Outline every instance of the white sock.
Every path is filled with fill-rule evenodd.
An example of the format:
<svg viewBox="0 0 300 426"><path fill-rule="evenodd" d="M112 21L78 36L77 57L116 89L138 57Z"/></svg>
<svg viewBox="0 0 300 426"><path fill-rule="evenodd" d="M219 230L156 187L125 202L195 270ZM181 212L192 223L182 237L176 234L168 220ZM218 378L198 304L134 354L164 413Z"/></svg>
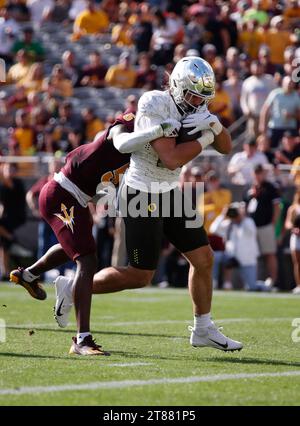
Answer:
<svg viewBox="0 0 300 426"><path fill-rule="evenodd" d="M211 319L211 314L209 311L209 313L197 316L196 314L194 317L194 327L195 329L202 328L206 328L213 324L212 320Z"/></svg>
<svg viewBox="0 0 300 426"><path fill-rule="evenodd" d="M83 343L82 342L86 336L87 337L88 335L92 335L91 334L90 332L85 332L81 333L78 333L77 336L77 344Z"/></svg>
<svg viewBox="0 0 300 426"><path fill-rule="evenodd" d="M25 281L30 282L34 281L36 279L40 277L38 276L36 276L29 271L28 268L23 270L23 277Z"/></svg>

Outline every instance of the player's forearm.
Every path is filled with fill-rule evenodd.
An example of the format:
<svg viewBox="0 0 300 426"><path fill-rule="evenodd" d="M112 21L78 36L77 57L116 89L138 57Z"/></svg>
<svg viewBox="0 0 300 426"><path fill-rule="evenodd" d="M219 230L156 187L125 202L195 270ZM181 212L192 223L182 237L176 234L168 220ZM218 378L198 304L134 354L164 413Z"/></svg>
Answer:
<svg viewBox="0 0 300 426"><path fill-rule="evenodd" d="M228 130L223 127L222 132L214 138L214 142L211 144L213 148L222 154L228 154L231 152L232 148L232 142L231 137L228 131Z"/></svg>
<svg viewBox="0 0 300 426"><path fill-rule="evenodd" d="M163 130L161 125L155 125L147 129L140 131L136 131L132 133L120 133L113 136L113 143L116 149L122 153L131 153L139 150L145 146L145 144L150 142L163 136Z"/></svg>
<svg viewBox="0 0 300 426"><path fill-rule="evenodd" d="M175 145L173 149L171 150L166 158L160 158L164 165L171 170L174 170L188 163L202 152L202 146L196 141L190 141L192 142L187 142L179 145Z"/></svg>

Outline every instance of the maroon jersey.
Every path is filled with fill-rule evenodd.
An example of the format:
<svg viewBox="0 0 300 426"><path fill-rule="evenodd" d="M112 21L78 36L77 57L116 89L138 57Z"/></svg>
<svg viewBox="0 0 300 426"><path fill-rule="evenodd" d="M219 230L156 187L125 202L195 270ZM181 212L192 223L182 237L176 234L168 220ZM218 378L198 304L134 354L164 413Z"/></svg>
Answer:
<svg viewBox="0 0 300 426"><path fill-rule="evenodd" d="M128 133L133 132L134 128L134 119L135 117L133 113L125 113L117 118L113 125L101 136L95 141L78 147L69 153L66 159L66 163L62 170L63 174L81 190L86 194L92 197L96 194L96 189L99 183L104 182L111 182L116 185L119 183L119 175L124 173L128 165L130 158L130 154L122 154L113 146L113 141L107 139L108 133L111 128L118 124L124 125Z"/></svg>

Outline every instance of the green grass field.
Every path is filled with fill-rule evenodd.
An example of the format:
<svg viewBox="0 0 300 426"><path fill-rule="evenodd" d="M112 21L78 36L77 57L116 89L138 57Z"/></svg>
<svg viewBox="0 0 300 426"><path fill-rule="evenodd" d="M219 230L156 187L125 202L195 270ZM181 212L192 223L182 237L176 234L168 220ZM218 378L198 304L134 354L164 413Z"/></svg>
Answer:
<svg viewBox="0 0 300 426"><path fill-rule="evenodd" d="M5 284L0 284L0 317L6 321L6 342L0 343L0 405L125 405L129 406L142 405L156 406L175 405L300 405L300 343L292 342L292 320L300 316L300 298L286 294L253 294L238 292L216 292L214 296L213 315L218 325L223 325L224 333L244 342L244 350L236 353L226 353L209 348L197 349L190 347L187 326L192 323L191 305L187 291L182 289L159 290L155 288L93 297L92 326L94 337L111 353L111 357L69 357L68 352L75 329L74 320L67 329L58 329L52 317L52 307L54 303L54 290L48 285L48 299L42 302L31 299L21 287Z"/></svg>

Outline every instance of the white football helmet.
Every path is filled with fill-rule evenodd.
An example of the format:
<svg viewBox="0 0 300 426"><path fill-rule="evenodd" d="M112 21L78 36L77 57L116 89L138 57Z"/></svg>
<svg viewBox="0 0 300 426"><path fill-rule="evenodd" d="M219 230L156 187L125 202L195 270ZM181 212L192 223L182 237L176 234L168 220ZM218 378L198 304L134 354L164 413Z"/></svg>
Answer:
<svg viewBox="0 0 300 426"><path fill-rule="evenodd" d="M208 62L197 56L188 56L190 57L185 57L178 61L173 70L170 76L169 82L170 92L177 106L185 113L193 113L199 110L211 100L215 95L215 76L212 68ZM198 96L205 102L199 106L195 106L188 101L193 96Z"/></svg>

